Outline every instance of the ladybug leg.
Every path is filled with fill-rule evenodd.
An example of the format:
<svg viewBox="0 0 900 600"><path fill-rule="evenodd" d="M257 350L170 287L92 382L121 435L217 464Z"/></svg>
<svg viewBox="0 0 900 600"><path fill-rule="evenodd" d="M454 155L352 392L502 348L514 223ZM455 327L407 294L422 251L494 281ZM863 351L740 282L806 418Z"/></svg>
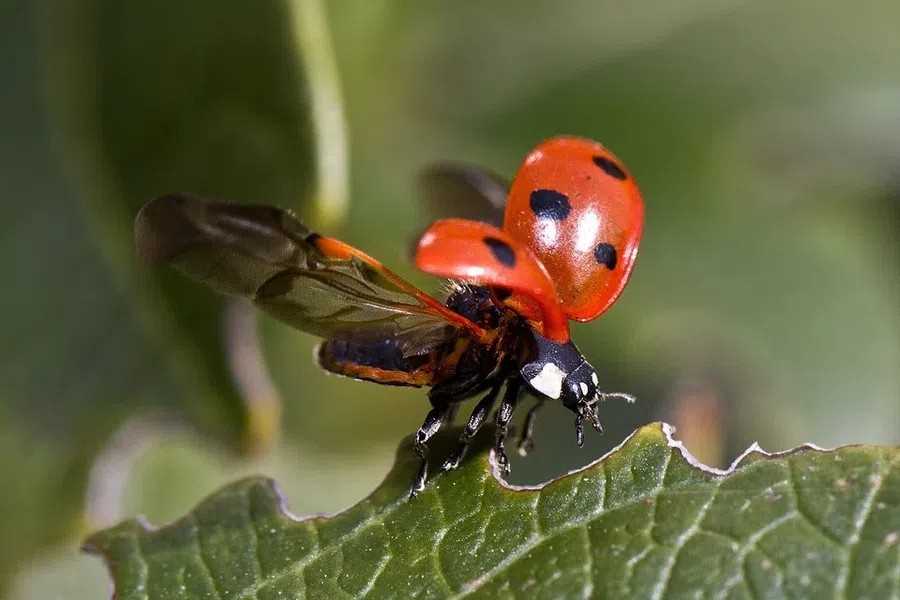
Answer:
<svg viewBox="0 0 900 600"><path fill-rule="evenodd" d="M469 445L484 423L490 411L494 404L502 386L502 381L493 386L490 390L478 403L473 410L463 431L460 436L458 448L446 459L442 465L442 470L447 471L457 468L465 455Z"/></svg>
<svg viewBox="0 0 900 600"><path fill-rule="evenodd" d="M583 422L584 418L583 414L580 413L576 415L575 421L576 439L576 443L579 448L583 447L584 439L584 433Z"/></svg>
<svg viewBox="0 0 900 600"><path fill-rule="evenodd" d="M544 405L545 401L542 397L528 412L524 423L523 430L518 442L517 451L520 456L525 457L533 450L534 446L533 437L536 418L538 412Z"/></svg>
<svg viewBox="0 0 900 600"><path fill-rule="evenodd" d="M415 496L424 489L428 474L428 449L427 444L440 429L453 409L450 403L443 403L435 406L430 410L423 423L416 433L413 446L420 459L420 466L410 491L410 498Z"/></svg>
<svg viewBox="0 0 900 600"><path fill-rule="evenodd" d="M507 436L509 424L516 406L521 388L521 380L518 376L508 380L507 386L499 408L496 414L496 434L494 452L498 467L503 475L508 475L510 471L509 460L505 450L505 441Z"/></svg>
<svg viewBox="0 0 900 600"><path fill-rule="evenodd" d="M579 447L583 447L584 437L584 421L588 420L594 429L601 434L603 433L603 428L596 409L593 403L583 401L578 405L575 419L576 439L576 443Z"/></svg>

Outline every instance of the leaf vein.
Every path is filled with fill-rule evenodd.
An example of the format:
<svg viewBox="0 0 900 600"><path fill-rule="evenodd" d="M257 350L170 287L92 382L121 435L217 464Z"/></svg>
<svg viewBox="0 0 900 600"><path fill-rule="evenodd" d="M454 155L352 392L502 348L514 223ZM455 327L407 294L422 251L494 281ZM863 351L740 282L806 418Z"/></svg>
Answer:
<svg viewBox="0 0 900 600"><path fill-rule="evenodd" d="M786 513L775 519L749 536L735 555L735 574L725 582L718 597L724 599L734 586L741 582L741 575L745 572L746 558L751 550L756 549L763 552L757 545L764 537L791 519L802 516L796 509Z"/></svg>
<svg viewBox="0 0 900 600"><path fill-rule="evenodd" d="M254 563L255 574L255 578L258 582L264 578L264 569L260 555L260 548L258 526L254 520L251 509L251 500L249 494L248 489L244 489L241 495L244 498L245 504L244 508L247 516L247 527L253 550L252 554Z"/></svg>
<svg viewBox="0 0 900 600"><path fill-rule="evenodd" d="M364 598L367 597L375 585L380 576L384 572L387 565L390 561L392 557L391 553L386 553L380 560L371 578L360 592L360 596Z"/></svg>
<svg viewBox="0 0 900 600"><path fill-rule="evenodd" d="M870 476L871 486L860 504L859 509L854 517L854 527L846 541L845 552L846 557L838 576L835 592L835 598L847 598L847 587L852 566L858 547L861 536L875 505L875 499L880 491L886 476L881 462L879 460L877 472Z"/></svg>
<svg viewBox="0 0 900 600"><path fill-rule="evenodd" d="M327 545L322 545L317 528L313 524L312 529L316 531L318 553L310 552L301 560L291 564L269 575L266 579L244 589L235 597L239 600L245 600L254 596L260 591L290 575L303 574L307 566L314 562L325 552L332 550L339 550L341 545L366 528L383 523L385 519L396 511L407 499L403 496L389 504L380 512L373 512L354 527Z"/></svg>
<svg viewBox="0 0 900 600"><path fill-rule="evenodd" d="M148 562L144 555L140 537L137 533L132 531L129 534L134 540L137 551L136 555L141 568L140 573L140 578L139 589L143 590L143 596L144 600L149 600L149 595L148 588L150 567Z"/></svg>
<svg viewBox="0 0 900 600"><path fill-rule="evenodd" d="M786 468L788 475L786 482L788 487L793 495L795 508L799 516L810 525L812 529L818 533L824 538L839 548L843 546L843 542L839 539L830 531L817 522L807 513L800 495L796 477L794 473L793 461L787 459L786 464Z"/></svg>
<svg viewBox="0 0 900 600"><path fill-rule="evenodd" d="M196 519L196 517L193 513L189 513L188 518L194 530L194 536L196 543L198 552L199 562L208 578L217 598L224 598L224 595L215 578L204 546L201 533L202 529Z"/></svg>
<svg viewBox="0 0 900 600"><path fill-rule="evenodd" d="M584 534L584 547L586 555L584 565L585 584L583 590L583 598L588 599L592 597L594 588L593 573L593 557L590 537L587 524L580 528Z"/></svg>
<svg viewBox="0 0 900 600"><path fill-rule="evenodd" d="M559 536L576 528L586 526L608 512L605 508L601 507L578 521L572 521L564 526L554 530L552 535L545 536L537 535L532 535L516 550L511 552L495 566L467 585L458 593L447 598L455 600L469 596L476 592L509 566L525 556L538 545L550 537ZM648 499L658 497L662 487L657 487L649 493L635 497L613 509L620 509L635 505ZM671 452L668 456L664 472L668 467L668 463L671 458ZM660 483L664 481L665 475L664 473Z"/></svg>
<svg viewBox="0 0 900 600"><path fill-rule="evenodd" d="M440 520L444 526L438 533L438 538L433 546L432 553L432 561L439 583L441 583L445 594L452 593L452 589L444 571L440 556L440 549L449 527L441 495L439 490L435 490L434 495L436 499L436 504L440 513Z"/></svg>
<svg viewBox="0 0 900 600"><path fill-rule="evenodd" d="M651 593L651 599L656 600L664 596L671 582L673 570L681 551L700 529L700 526L710 508L716 499L721 485L719 484L714 486L713 490L709 497L699 509L693 521L685 531L676 539L672 550L667 560L663 565L659 580Z"/></svg>

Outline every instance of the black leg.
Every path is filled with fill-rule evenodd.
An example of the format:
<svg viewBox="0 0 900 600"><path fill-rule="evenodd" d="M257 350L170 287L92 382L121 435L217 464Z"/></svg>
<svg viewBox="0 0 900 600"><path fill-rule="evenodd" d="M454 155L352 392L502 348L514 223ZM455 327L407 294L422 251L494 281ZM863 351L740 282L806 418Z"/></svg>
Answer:
<svg viewBox="0 0 900 600"><path fill-rule="evenodd" d="M584 437L584 423L585 419L589 420L594 429L600 433L603 433L603 428L596 410L595 406L586 402L582 402L577 407L575 422L576 436L576 442L579 447L583 447Z"/></svg>
<svg viewBox="0 0 900 600"><path fill-rule="evenodd" d="M505 392L499 408L496 415L496 435L494 451L498 466L503 476L508 475L510 471L509 460L505 450L505 441L507 436L509 423L511 419L517 403L522 381L517 377L508 380Z"/></svg>
<svg viewBox="0 0 900 600"><path fill-rule="evenodd" d="M428 450L427 443L440 429L451 411L451 404L441 404L433 408L427 415L425 420L416 433L414 443L414 448L421 460L420 467L413 484L410 494L411 498L423 490L427 479L428 471Z"/></svg>
<svg viewBox="0 0 900 600"><path fill-rule="evenodd" d="M576 439L576 443L579 447L583 447L584 440L584 436L583 423L584 418L582 414L577 414L575 420Z"/></svg>
<svg viewBox="0 0 900 600"><path fill-rule="evenodd" d="M517 450L519 455L524 457L533 450L534 445L533 441L533 437L536 418L538 411L544 406L544 399L540 398L536 403L528 412L525 420L523 430L518 442Z"/></svg>
<svg viewBox="0 0 900 600"><path fill-rule="evenodd" d="M477 404L473 410L469 418L465 428L460 436L460 442L459 446L444 462L442 466L442 470L451 470L458 467L466 452L470 443L482 426L495 402L501 388L502 382L496 384Z"/></svg>
<svg viewBox="0 0 900 600"><path fill-rule="evenodd" d="M597 432L602 434L604 430L600 421L598 411L598 407L594 405L586 404L585 407L585 413L587 417L590 421L592 426Z"/></svg>

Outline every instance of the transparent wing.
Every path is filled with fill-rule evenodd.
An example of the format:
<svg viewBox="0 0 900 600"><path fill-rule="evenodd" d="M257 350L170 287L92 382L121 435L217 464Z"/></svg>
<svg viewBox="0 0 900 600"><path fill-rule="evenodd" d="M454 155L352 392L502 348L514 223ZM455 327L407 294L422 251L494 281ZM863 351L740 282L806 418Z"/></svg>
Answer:
<svg viewBox="0 0 900 600"><path fill-rule="evenodd" d="M340 256L330 256L320 249L322 238L305 227L289 211L267 206L249 206L210 201L186 194L175 194L158 198L145 205L136 218L135 237L138 254L151 262L166 262L188 276L224 293L248 298L268 313L298 329L324 338L361 340L394 339L406 355L427 352L449 339L465 321L445 308L362 253L342 244Z"/></svg>
<svg viewBox="0 0 900 600"><path fill-rule="evenodd" d="M433 164L420 174L419 183L429 221L447 218L461 218L485 222L497 226L502 224L504 210L510 185L508 181L496 174L485 169L465 163L445 162Z"/></svg>

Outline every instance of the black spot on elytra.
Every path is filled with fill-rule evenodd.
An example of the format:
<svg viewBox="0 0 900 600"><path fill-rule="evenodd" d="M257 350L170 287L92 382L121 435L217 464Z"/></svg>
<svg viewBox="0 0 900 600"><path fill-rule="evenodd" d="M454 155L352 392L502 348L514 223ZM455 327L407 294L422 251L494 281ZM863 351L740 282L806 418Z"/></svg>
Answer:
<svg viewBox="0 0 900 600"><path fill-rule="evenodd" d="M620 166L610 159L604 156L598 156L593 157L592 161L607 174L619 180L626 180L627 176Z"/></svg>
<svg viewBox="0 0 900 600"><path fill-rule="evenodd" d="M492 237L485 237L483 241L488 247L497 260L504 265L511 268L515 266L516 258L514 250L505 241Z"/></svg>
<svg viewBox="0 0 900 600"><path fill-rule="evenodd" d="M565 219L571 211L571 206L567 196L554 190L544 189L539 189L532 192L530 196L530 206L535 215L539 218L543 219L545 218L560 221Z"/></svg>
<svg viewBox="0 0 900 600"><path fill-rule="evenodd" d="M615 268L617 261L617 253L615 247L608 243L601 243L595 248L594 253L595 258L598 263L605 266L611 271Z"/></svg>

